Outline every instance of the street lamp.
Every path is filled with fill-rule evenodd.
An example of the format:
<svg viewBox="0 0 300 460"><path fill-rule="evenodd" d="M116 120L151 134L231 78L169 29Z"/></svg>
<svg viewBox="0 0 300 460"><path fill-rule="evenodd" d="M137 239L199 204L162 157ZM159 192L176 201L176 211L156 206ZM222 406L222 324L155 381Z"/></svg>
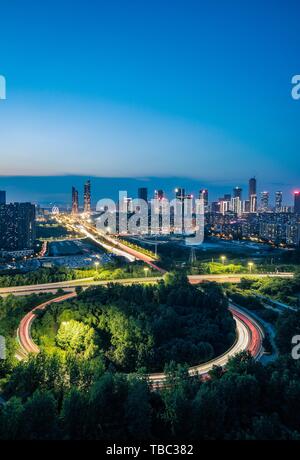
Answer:
<svg viewBox="0 0 300 460"><path fill-rule="evenodd" d="M248 265L250 273L252 273L252 271L254 264L253 262L249 262Z"/></svg>
<svg viewBox="0 0 300 460"><path fill-rule="evenodd" d="M221 260L224 266L225 263L226 257L227 256L222 255L224 256L221 256Z"/></svg>
<svg viewBox="0 0 300 460"><path fill-rule="evenodd" d="M97 260L95 263L96 270L98 271L98 268L100 264Z"/></svg>
<svg viewBox="0 0 300 460"><path fill-rule="evenodd" d="M146 268L145 266L144 271L146 275L147 278L148 276L149 269L147 266Z"/></svg>

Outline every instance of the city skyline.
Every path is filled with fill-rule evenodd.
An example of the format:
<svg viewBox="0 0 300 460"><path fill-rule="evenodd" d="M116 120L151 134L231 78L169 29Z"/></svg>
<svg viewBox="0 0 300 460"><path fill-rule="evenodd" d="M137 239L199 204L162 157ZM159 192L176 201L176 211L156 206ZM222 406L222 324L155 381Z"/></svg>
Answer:
<svg viewBox="0 0 300 460"><path fill-rule="evenodd" d="M216 201L224 195L231 194L234 187L241 187L243 191L243 197L245 200L248 196L249 184L249 179L220 181L220 183L210 183L200 179L198 180L182 177L155 177L133 178L105 178L90 176L73 176L14 177L0 177L0 189L6 191L8 202L19 202L22 196L22 201L28 201L45 206L58 205L64 206L71 205L70 194L70 189L73 187L79 191L80 203L83 207L84 201L84 185L88 180L92 180L93 192L91 199L92 206L95 206L98 200L102 198L111 198L117 200L119 190L127 190L130 196L137 196L139 188L148 188L149 195L156 190L163 189L167 196L173 196L175 188L180 187L185 188L187 192L196 196L201 189L208 189L210 201ZM259 203L261 193L267 190L270 194L270 204L275 205L276 197L276 192L281 191L283 194L283 202L287 205L293 205L294 199L294 192L300 188L297 184L265 183L256 177L257 183L257 195Z"/></svg>

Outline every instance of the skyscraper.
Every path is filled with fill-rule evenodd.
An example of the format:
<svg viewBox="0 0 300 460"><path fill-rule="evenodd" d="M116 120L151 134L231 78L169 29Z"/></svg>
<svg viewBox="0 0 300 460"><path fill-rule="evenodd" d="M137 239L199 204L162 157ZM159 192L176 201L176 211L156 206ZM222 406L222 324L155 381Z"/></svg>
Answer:
<svg viewBox="0 0 300 460"><path fill-rule="evenodd" d="M79 209L79 205L78 192L75 188L76 187L72 187L72 214L78 214Z"/></svg>
<svg viewBox="0 0 300 460"><path fill-rule="evenodd" d="M282 191L277 191L275 195L275 210L277 213L281 211L282 207L282 201L283 195Z"/></svg>
<svg viewBox="0 0 300 460"><path fill-rule="evenodd" d="M263 192L261 192L261 211L266 212L269 210L269 192L265 191Z"/></svg>
<svg viewBox="0 0 300 460"><path fill-rule="evenodd" d="M6 192L4 191L0 191L0 205L2 204L6 204Z"/></svg>
<svg viewBox="0 0 300 460"><path fill-rule="evenodd" d="M162 190L155 190L154 194L154 198L159 200L163 200L164 196L164 191Z"/></svg>
<svg viewBox="0 0 300 460"><path fill-rule="evenodd" d="M250 200L250 213L256 213L257 209L257 195L255 194L256 195L251 195Z"/></svg>
<svg viewBox="0 0 300 460"><path fill-rule="evenodd" d="M90 180L87 180L84 186L84 213L85 213L89 214L91 211L91 184Z"/></svg>
<svg viewBox="0 0 300 460"><path fill-rule="evenodd" d="M256 195L257 193L257 182L255 177L254 177L249 180L249 199L251 202L251 196Z"/></svg>
<svg viewBox="0 0 300 460"><path fill-rule="evenodd" d="M26 250L32 253L36 236L35 225L35 206L29 203L14 203L12 204L4 204L0 205L0 251L7 253L20 253Z"/></svg>
<svg viewBox="0 0 300 460"><path fill-rule="evenodd" d="M148 202L148 189L146 187L142 187L138 189L138 199L143 200L146 202Z"/></svg>
<svg viewBox="0 0 300 460"><path fill-rule="evenodd" d="M250 209L250 213L255 213L257 210L257 182L255 177L249 179L249 195Z"/></svg>
<svg viewBox="0 0 300 460"><path fill-rule="evenodd" d="M204 207L207 208L208 204L208 190L206 189L202 189L201 191L200 189L199 195L199 199L203 199L204 203Z"/></svg>
<svg viewBox="0 0 300 460"><path fill-rule="evenodd" d="M240 198L238 199L242 200L242 188L238 187L235 187L233 190L233 198Z"/></svg>
<svg viewBox="0 0 300 460"><path fill-rule="evenodd" d="M299 214L300 216L300 191L295 191L294 194L294 212L295 214Z"/></svg>
<svg viewBox="0 0 300 460"><path fill-rule="evenodd" d="M185 189L181 188L177 188L175 191L176 199L180 200L184 200L185 194Z"/></svg>

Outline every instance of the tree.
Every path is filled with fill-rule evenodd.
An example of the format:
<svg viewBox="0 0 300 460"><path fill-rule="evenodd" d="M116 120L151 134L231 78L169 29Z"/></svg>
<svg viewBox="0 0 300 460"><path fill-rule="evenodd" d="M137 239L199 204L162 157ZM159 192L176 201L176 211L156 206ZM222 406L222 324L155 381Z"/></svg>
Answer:
<svg viewBox="0 0 300 460"><path fill-rule="evenodd" d="M23 407L22 403L20 399L16 397L12 397L3 407L0 414L0 439L5 440L14 440L19 439L22 431L22 423Z"/></svg>
<svg viewBox="0 0 300 460"><path fill-rule="evenodd" d="M72 388L69 393L65 396L63 402L60 417L62 423L64 435L67 439L75 440L86 439L88 436L87 424L88 410L88 399L85 393L75 388Z"/></svg>
<svg viewBox="0 0 300 460"><path fill-rule="evenodd" d="M93 333L90 333L90 328L82 323L74 320L70 320L62 323L58 331L56 338L57 345L63 349L68 351L79 352L83 351L90 345L93 338ZM88 341L85 340L88 336Z"/></svg>
<svg viewBox="0 0 300 460"><path fill-rule="evenodd" d="M151 407L149 401L149 396L150 398L148 383L140 379L134 379L129 385L127 400L125 404L125 416L127 424L127 428L131 438L137 440L149 440L151 431Z"/></svg>
<svg viewBox="0 0 300 460"><path fill-rule="evenodd" d="M22 418L23 432L24 438L30 440L41 440L54 439L58 437L57 428L57 421L58 423L56 408L56 402L53 394L49 391L42 392L38 390L33 395L25 404Z"/></svg>

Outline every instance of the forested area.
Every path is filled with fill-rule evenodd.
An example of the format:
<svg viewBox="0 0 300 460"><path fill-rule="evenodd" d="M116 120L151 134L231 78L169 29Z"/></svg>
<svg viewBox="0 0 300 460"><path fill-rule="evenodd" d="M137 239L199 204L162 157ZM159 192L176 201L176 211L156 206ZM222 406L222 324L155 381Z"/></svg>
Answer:
<svg viewBox="0 0 300 460"><path fill-rule="evenodd" d="M227 300L221 288L213 284L208 284L198 288L189 284L186 277L177 275L167 275L166 279L155 285L135 285L131 286L111 285L107 287L94 287L80 294L77 299L61 304L54 304L39 314L39 318L34 322L33 337L44 351L76 352L90 359L101 359L106 367L126 372L132 372L140 370L151 371L162 371L165 364L171 361L193 365L205 362L226 351L235 341L235 323L227 307Z"/></svg>
<svg viewBox="0 0 300 460"><path fill-rule="evenodd" d="M168 385L161 391L152 391L143 377L135 374L128 375L105 371L102 367L77 358L41 354L17 366L6 389L6 397L10 398L0 411L0 439L96 439L110 441L144 440L163 441L167 439L175 442L179 440L194 441L214 439L300 439L300 362L285 356L265 367L256 362L248 355L243 353L229 361L225 375L216 367L211 373L211 379L205 382L188 377L186 367L172 364L167 367Z"/></svg>
<svg viewBox="0 0 300 460"><path fill-rule="evenodd" d="M187 283L186 277L171 274L156 286L113 286L92 288L80 294L78 300L54 305L36 321L35 336L39 338L43 351L23 362L16 362L11 354L1 363L0 384L6 403L0 407L0 439L91 439L122 442L135 440L187 442L221 439L240 439L300 440L300 361L291 358L291 338L300 333L300 312L287 311L274 321L279 358L268 365L262 365L245 352L230 359L224 371L216 366L210 373L210 379L203 381L188 376L187 366L171 359L162 366L167 375L167 384L162 389L152 388L147 380L147 370L142 361L129 366L140 356L151 356L149 345L163 343L169 347L182 325L178 320L187 321L186 335L181 338L181 346L197 337L196 329L200 327L201 341L204 334L218 334L217 324L231 328L232 324L227 317L227 302L221 287L211 283L202 285L200 289ZM12 337L20 317L33 306L45 300L43 296L31 296L24 299L10 297L1 300L0 329ZM251 291L252 281L246 280L239 286L239 294ZM154 332L153 324L157 324L158 338ZM217 340L212 344L217 349ZM141 349L133 345L142 344ZM116 332L115 341L111 342Z"/></svg>
<svg viewBox="0 0 300 460"><path fill-rule="evenodd" d="M239 285L231 285L228 291L233 299L240 305L254 310L261 302L259 296L265 296L278 301L295 307L300 306L300 273L296 272L293 278L289 279L283 278L272 278L270 277L258 279L243 279Z"/></svg>

